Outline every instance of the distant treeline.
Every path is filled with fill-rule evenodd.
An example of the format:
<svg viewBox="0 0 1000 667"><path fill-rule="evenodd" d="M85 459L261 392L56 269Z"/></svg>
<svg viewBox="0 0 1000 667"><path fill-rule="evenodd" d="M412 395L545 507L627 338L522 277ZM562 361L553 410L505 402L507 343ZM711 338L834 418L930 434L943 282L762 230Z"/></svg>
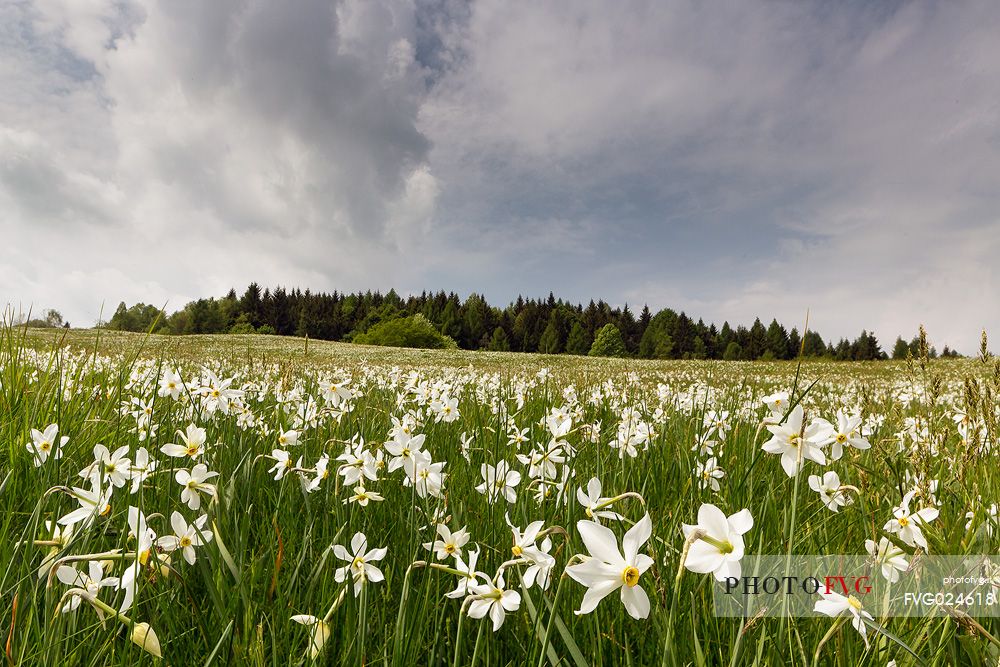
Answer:
<svg viewBox="0 0 1000 667"><path fill-rule="evenodd" d="M645 306L637 316L628 307L614 308L602 301L573 305L551 295L542 300L519 298L504 308L493 307L475 292L463 301L454 293L428 293L402 298L394 291L345 294L262 288L253 282L240 297L233 289L223 298L199 299L168 316L152 305L121 303L105 327L120 330L174 334L255 333L304 336L316 339L402 345L421 347L443 347L455 345L463 349L628 356L665 359L724 359L728 360L793 359L799 355L846 360L875 360L888 358L874 335L864 330L856 339L825 342L819 332L809 331L803 337L796 328L787 329L775 320L766 326L758 317L751 327L708 324L668 308L654 314ZM917 352L917 339L907 342L898 337L893 350L893 359ZM943 355L958 355L945 347Z"/></svg>

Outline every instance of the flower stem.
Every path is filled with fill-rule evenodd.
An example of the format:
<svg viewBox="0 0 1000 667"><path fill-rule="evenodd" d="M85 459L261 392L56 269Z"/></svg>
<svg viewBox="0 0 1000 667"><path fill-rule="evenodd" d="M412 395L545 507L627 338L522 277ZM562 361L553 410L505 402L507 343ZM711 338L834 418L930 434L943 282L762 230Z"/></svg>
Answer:
<svg viewBox="0 0 1000 667"><path fill-rule="evenodd" d="M556 616L557 608L564 581L567 577L564 567L563 574L560 576L550 613L543 638L540 656L538 662L538 667L542 667L545 659L545 654L551 634L553 624ZM566 567L573 563L577 556L572 556L567 563Z"/></svg>
<svg viewBox="0 0 1000 667"><path fill-rule="evenodd" d="M833 636L839 629L842 624L845 617L841 616L837 618L837 619L817 645L813 658L813 667L818 665L820 654L823 647Z"/></svg>
<svg viewBox="0 0 1000 667"><path fill-rule="evenodd" d="M684 571L685 562L691 546L694 542L707 536L705 530L698 527L689 534L684 542L674 582L674 587L668 620L667 629L662 655L662 665L667 665L668 654L671 664L676 664L676 656L673 650L673 633L675 616L680 590L680 584Z"/></svg>

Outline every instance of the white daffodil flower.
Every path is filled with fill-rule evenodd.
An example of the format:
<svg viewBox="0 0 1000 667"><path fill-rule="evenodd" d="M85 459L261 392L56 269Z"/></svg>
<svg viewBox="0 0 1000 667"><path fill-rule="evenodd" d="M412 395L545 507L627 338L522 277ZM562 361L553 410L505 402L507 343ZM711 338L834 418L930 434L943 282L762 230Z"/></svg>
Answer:
<svg viewBox="0 0 1000 667"><path fill-rule="evenodd" d="M145 516L137 507L129 506L127 514L127 521L130 537L136 540L135 547L136 559L130 563L121 577L118 585L120 590L124 591L124 598L118 610L124 614L133 604L137 590L142 568L147 565L157 539L155 532L148 526Z"/></svg>
<svg viewBox="0 0 1000 667"><path fill-rule="evenodd" d="M770 411L770 415L764 419L765 423L770 423L775 424L779 422L784 413L790 398L788 392L780 391L762 398L761 401Z"/></svg>
<svg viewBox="0 0 1000 667"><path fill-rule="evenodd" d="M267 471L274 474L274 480L278 481L282 479L286 473L294 467L294 463L289 452L279 449L273 449L271 453L270 458L276 463Z"/></svg>
<svg viewBox="0 0 1000 667"><path fill-rule="evenodd" d="M430 455L426 452L421 452L415 456L415 464L411 474L409 471L404 479L404 486L413 486L418 496L422 498L429 496L438 498L442 497L442 489L446 474L442 472L446 462L431 463Z"/></svg>
<svg viewBox="0 0 1000 667"><path fill-rule="evenodd" d="M346 498L343 502L344 504L355 503L362 507L366 507L371 501L380 502L384 500L383 496L376 492L367 490L361 482L354 489L351 495Z"/></svg>
<svg viewBox="0 0 1000 667"><path fill-rule="evenodd" d="M362 533L358 532L352 537L350 553L343 545L335 545L333 550L336 557L349 563L339 568L335 572L335 581L344 582L350 574L354 585L354 595L358 597L363 586L368 582L378 582L384 579L383 572L371 563L382 560L388 551L385 547L368 550L367 537Z"/></svg>
<svg viewBox="0 0 1000 667"><path fill-rule="evenodd" d="M470 587L479 583L480 577L480 573L476 569L480 551L478 548L474 550L468 550L467 555L467 560L463 559L461 555L456 554L454 558L455 562L455 570L461 572L455 589L445 594L446 597L454 599L463 598L471 594Z"/></svg>
<svg viewBox="0 0 1000 667"><path fill-rule="evenodd" d="M921 527L937 518L940 510L932 507L924 508L912 513L909 507L911 501L916 494L916 491L909 491L903 498L901 505L893 509L893 517L884 525L883 529L893 534L897 534L902 541L911 546L920 547L927 551L928 545Z"/></svg>
<svg viewBox="0 0 1000 667"><path fill-rule="evenodd" d="M829 429L826 435L831 447L830 452L830 459L834 461L841 459L845 447L853 447L859 450L868 450L871 446L870 442L861 434L860 430L862 419L860 415L849 416L838 410L836 425L827 423Z"/></svg>
<svg viewBox="0 0 1000 667"><path fill-rule="evenodd" d="M392 441L386 442L383 446L391 457L388 462L387 469L390 473L398 469L402 468L407 475L412 475L415 469L417 457L423 453L422 449L425 438L425 434L412 435L400 429Z"/></svg>
<svg viewBox="0 0 1000 667"><path fill-rule="evenodd" d="M838 617L846 614L851 616L851 624L861 635L867 648L868 643L865 619L873 620L872 615L863 609L861 601L853 595L845 596L835 592L820 592L821 599L814 604L814 611L832 617Z"/></svg>
<svg viewBox="0 0 1000 667"><path fill-rule="evenodd" d="M132 464L129 470L129 478L131 482L130 494L134 494L138 492L141 486L157 468L157 461L151 458L149 453L144 447L140 447L136 453L135 460Z"/></svg>
<svg viewBox="0 0 1000 667"><path fill-rule="evenodd" d="M171 524L174 534L161 537L156 541L157 546L168 552L180 550L185 561L192 565L196 562L196 555L195 548L199 547L212 540L213 532L203 529L208 519L208 515L203 515L197 518L192 524L188 524L182 515L175 510L171 515Z"/></svg>
<svg viewBox="0 0 1000 667"><path fill-rule="evenodd" d="M178 470L175 474L175 481L182 486L181 499L192 510L198 510L201 506L201 492L213 497L216 493L216 486L206 481L218 476L218 472L210 472L205 464L196 464L190 472L184 469Z"/></svg>
<svg viewBox="0 0 1000 667"><path fill-rule="evenodd" d="M85 468L80 475L86 478L90 476L89 469L96 470L101 476L103 480L116 488L121 488L130 480L131 462L127 455L130 447L126 445L117 448L112 454L105 445L99 443L93 448L94 462L90 468Z"/></svg>
<svg viewBox="0 0 1000 667"><path fill-rule="evenodd" d="M99 516L106 516L111 510L110 501L114 487L109 485L105 488L102 483L100 476L96 473L90 477L91 489L89 490L78 487L72 487L71 494L78 502L80 507L58 519L59 525L70 526L80 524L82 528L87 526Z"/></svg>
<svg viewBox="0 0 1000 667"><path fill-rule="evenodd" d="M519 471L509 469L508 461L502 460L495 465L482 464L480 471L483 479L482 483L476 486L476 490L486 496L487 501L491 504L500 498L511 504L516 501L516 488L522 479Z"/></svg>
<svg viewBox="0 0 1000 667"><path fill-rule="evenodd" d="M587 482L586 493L582 487L577 489L577 500L585 509L585 513L588 518L595 521L599 519L614 520L620 521L622 517L618 513L603 508L610 505L611 498L602 496L602 485L599 478L593 477Z"/></svg>
<svg viewBox="0 0 1000 667"><path fill-rule="evenodd" d="M168 443L163 445L160 450L164 455L175 458L181 458L186 457L196 461L204 452L207 437L206 430L192 423L187 426L185 431L178 430L176 433L182 444Z"/></svg>
<svg viewBox="0 0 1000 667"><path fill-rule="evenodd" d="M699 508L697 525L681 524L685 538L690 538L696 529L703 534L690 545L683 567L695 573L712 573L717 581L724 581L727 577L741 577L741 561L745 549L743 535L753 527L753 518L748 508L727 517L717 506L705 503Z"/></svg>
<svg viewBox="0 0 1000 667"><path fill-rule="evenodd" d="M826 457L817 441L822 435L822 425L815 421L803 429L804 412L801 405L796 405L783 423L777 424L769 424L765 427L771 432L772 436L761 448L766 452L780 455L780 463L788 476L793 477L800 472L805 460L811 460L822 465L826 465Z"/></svg>
<svg viewBox="0 0 1000 667"><path fill-rule="evenodd" d="M721 469L718 465L716 457L712 456L702 463L697 464L695 472L700 489L710 488L714 492L719 492L720 488L719 480L725 477L725 471Z"/></svg>
<svg viewBox="0 0 1000 667"><path fill-rule="evenodd" d="M86 572L80 572L74 566L62 565L56 569L56 578L65 585L86 591L86 596L73 595L64 605L61 610L62 613L68 613L78 608L81 602L82 597L89 599L96 599L101 588L118 586L120 580L116 577L104 577L104 569L102 563L98 561L88 561Z"/></svg>
<svg viewBox="0 0 1000 667"><path fill-rule="evenodd" d="M510 522L509 516L505 515L505 519L512 532L512 542L511 553L514 558L524 560L529 564L522 576L522 581L526 588L530 588L537 582L542 589L546 589L550 581L551 573L555 566L555 558L549 554L552 545L550 537L543 537L541 544L537 543L538 537L543 525L543 521L536 521L531 523L522 531Z"/></svg>
<svg viewBox="0 0 1000 667"><path fill-rule="evenodd" d="M220 380L215 373L205 368L201 387L198 392L202 395L203 406L210 415L217 411L227 415L231 404L237 403L244 394L243 390L232 389L231 385L235 378L229 378L225 380Z"/></svg>
<svg viewBox="0 0 1000 667"><path fill-rule="evenodd" d="M472 601L468 608L468 615L472 618L481 619L488 615L492 622L494 632L498 631L503 624L507 612L514 612L519 609L521 598L520 594L513 590L507 590L502 576L499 576L495 583L477 584L468 584L469 593L479 598Z"/></svg>
<svg viewBox="0 0 1000 667"><path fill-rule="evenodd" d="M880 568L884 578L891 583L896 583L900 578L901 573L907 571L909 564L905 557L905 552L898 548L886 537L882 537L877 544L871 538L865 541L866 550Z"/></svg>
<svg viewBox="0 0 1000 667"><path fill-rule="evenodd" d="M587 587L580 609L574 612L578 615L591 613L601 600L615 591L620 591L620 599L629 615L637 619L648 618L650 605L646 592L639 584L641 576L653 563L653 558L638 552L651 536L652 527L650 518L647 513L643 518L628 530L622 540L622 549L619 551L617 539L611 529L591 521L578 521L577 526L581 537L590 555L583 563L566 567L566 574L579 583Z"/></svg>
<svg viewBox="0 0 1000 667"><path fill-rule="evenodd" d="M31 430L32 442L26 446L28 452L32 454L34 466L39 467L45 463L50 456L55 459L61 458L63 448L70 439L66 436L57 439L59 427L54 423L49 425L41 432L35 429Z"/></svg>
<svg viewBox="0 0 1000 667"><path fill-rule="evenodd" d="M359 437L346 446L344 453L338 456L336 460L344 462L338 467L338 473L342 476L344 485L355 485L364 477L372 481L378 481L378 471L375 459L367 449L363 438Z"/></svg>
<svg viewBox="0 0 1000 667"><path fill-rule="evenodd" d="M306 492L311 493L317 491L325 480L330 476L330 471L329 467L330 459L329 454L323 453L317 462L313 479L306 484Z"/></svg>
<svg viewBox="0 0 1000 667"><path fill-rule="evenodd" d="M808 484L811 489L819 494L822 501L827 508L834 512L838 512L839 508L852 503L853 499L846 492L842 485L838 474L834 471L827 471L822 477L815 475L808 476Z"/></svg>
<svg viewBox="0 0 1000 667"><path fill-rule="evenodd" d="M437 524L437 531L438 539L431 542L423 543L423 547L428 550L435 552L435 557L439 560L445 560L449 558L462 555L462 549L470 541L470 536L465 527L452 532L445 523Z"/></svg>
<svg viewBox="0 0 1000 667"><path fill-rule="evenodd" d="M157 395L162 398L169 397L174 400L177 400L184 389L184 385L180 375L172 369L165 369L160 380Z"/></svg>

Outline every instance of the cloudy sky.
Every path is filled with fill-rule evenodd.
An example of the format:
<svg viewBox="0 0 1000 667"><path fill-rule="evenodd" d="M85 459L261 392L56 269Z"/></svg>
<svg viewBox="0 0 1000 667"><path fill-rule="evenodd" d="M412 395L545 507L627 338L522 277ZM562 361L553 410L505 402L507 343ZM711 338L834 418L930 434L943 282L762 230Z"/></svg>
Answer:
<svg viewBox="0 0 1000 667"><path fill-rule="evenodd" d="M193 298L223 294L251 282L316 289L480 292L497 305L523 294L680 309L707 320L749 323L758 315L797 325L810 309L812 325L829 338L874 329L885 343L925 322L933 341L973 353L981 327L1000 335L1000 8L996 2L772 2L436 0L254 1L0 0L0 303L59 309L76 325L90 324L124 299L178 308Z"/></svg>

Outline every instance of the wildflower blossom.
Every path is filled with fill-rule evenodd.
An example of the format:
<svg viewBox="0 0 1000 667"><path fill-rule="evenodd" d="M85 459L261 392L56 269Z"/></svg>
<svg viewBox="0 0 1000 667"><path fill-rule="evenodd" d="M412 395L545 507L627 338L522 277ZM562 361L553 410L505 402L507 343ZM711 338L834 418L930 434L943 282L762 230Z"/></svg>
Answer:
<svg viewBox="0 0 1000 667"><path fill-rule="evenodd" d="M350 553L342 544L333 546L334 555L341 560L347 561L348 565L342 566L335 571L335 578L337 582L343 582L350 576L354 585L354 595L358 596L363 586L368 582L378 582L384 579L383 572L372 563L382 560L388 551L385 547L368 550L367 537L362 533L358 532L352 537Z"/></svg>
<svg viewBox="0 0 1000 667"><path fill-rule="evenodd" d="M32 428L31 433L32 442L27 445L27 451L32 454L34 464L37 468L45 463L50 456L55 459L61 458L63 448L70 439L66 436L57 439L58 433L58 425L54 423L49 425L42 432Z"/></svg>
<svg viewBox="0 0 1000 667"><path fill-rule="evenodd" d="M651 536L652 525L648 513L643 518L627 531L622 541L622 550L618 548L617 538L610 529L592 521L579 521L577 525L581 538L589 552L589 557L583 563L566 567L566 574L576 581L587 587L580 609L574 612L579 615L592 612L601 600L615 591L620 591L620 599L629 615L639 620L648 617L650 606L647 594L639 583L642 574L646 572L653 563L653 558L638 552Z"/></svg>
<svg viewBox="0 0 1000 667"><path fill-rule="evenodd" d="M702 535L690 545L684 565L688 570L698 573L712 573L717 581L724 581L727 577L741 577L741 561L745 549L743 535L753 527L753 519L748 509L744 509L728 517L717 507L711 504L702 504L698 512L698 523L694 525L681 524L685 538L690 538L696 530Z"/></svg>

